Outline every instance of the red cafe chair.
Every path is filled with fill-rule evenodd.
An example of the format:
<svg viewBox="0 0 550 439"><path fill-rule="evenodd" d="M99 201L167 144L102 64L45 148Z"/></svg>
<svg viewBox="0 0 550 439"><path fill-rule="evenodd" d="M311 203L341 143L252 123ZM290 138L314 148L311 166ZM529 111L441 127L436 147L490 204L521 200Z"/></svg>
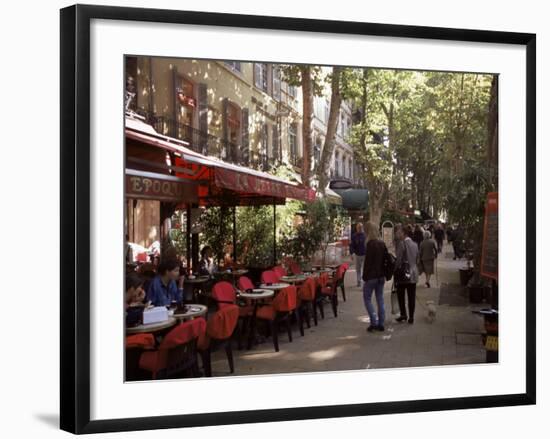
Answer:
<svg viewBox="0 0 550 439"><path fill-rule="evenodd" d="M155 340L153 335L149 333L142 333L140 334L135 334L127 336L125 340L125 371L126 369L125 380L128 381L142 380L148 378L147 374L140 370L139 365L139 361L141 356L144 351L155 349Z"/></svg>
<svg viewBox="0 0 550 439"><path fill-rule="evenodd" d="M250 279L246 276L242 276L238 279L237 283L239 290L244 291L255 288L254 285Z"/></svg>
<svg viewBox="0 0 550 439"><path fill-rule="evenodd" d="M298 299L298 311L301 315L300 322L300 329L301 335L304 335L303 324L304 316L308 328L310 328L310 318L312 313L315 326L318 326L317 313L316 286L316 282L314 278L311 277L306 279L302 285L298 287L297 291Z"/></svg>
<svg viewBox="0 0 550 439"><path fill-rule="evenodd" d="M279 282L281 278L282 277L287 275L286 271L281 264L277 266L273 267L272 271L275 273L278 279Z"/></svg>
<svg viewBox="0 0 550 439"><path fill-rule="evenodd" d="M279 350L278 334L279 328L279 324L283 321L285 322L289 340L289 342L292 342L292 333L290 323L290 319L293 313L296 313L298 320L300 321L300 315L296 312L297 304L297 296L296 287L292 285L279 291L270 304L260 306L257 311L256 318L269 321L271 335L273 340L274 348L277 353Z"/></svg>
<svg viewBox="0 0 550 439"><path fill-rule="evenodd" d="M231 342L231 338L237 325L239 317L239 306L229 304L223 308L218 310L213 316L209 317L206 329L206 335L204 343L200 343L198 347L201 351L204 365L205 374L208 378L212 376L211 363L211 352L214 345L221 346L225 348L231 374L234 374L234 363Z"/></svg>
<svg viewBox="0 0 550 439"><path fill-rule="evenodd" d="M340 287L342 294L344 302L346 301L345 282L345 275L349 267L349 263L344 263L339 266L337 270L340 269L342 270L338 286Z"/></svg>
<svg viewBox="0 0 550 439"><path fill-rule="evenodd" d="M325 298L329 298L332 308L334 316L337 317L338 298L337 293L337 289L343 280L342 275L343 277L344 270L339 266L333 279L329 279L328 273L322 273L319 277L319 291L321 299ZM317 303L320 305L320 309L321 317L324 318L323 300L319 300Z"/></svg>
<svg viewBox="0 0 550 439"><path fill-rule="evenodd" d="M302 270L300 266L296 261L292 260L289 261L289 266L290 270L293 275L297 275L302 274Z"/></svg>
<svg viewBox="0 0 550 439"><path fill-rule="evenodd" d="M171 330L164 338L157 350L144 352L141 356L139 363L140 368L151 373L153 379L159 379L177 376L181 376L182 373L189 373L194 377L198 376L198 367L196 351L197 344L204 343L206 328L206 321L201 317L189 321L183 322Z"/></svg>
<svg viewBox="0 0 550 439"><path fill-rule="evenodd" d="M217 302L218 308L220 310L231 305L236 305L237 301L235 287L229 281L219 281L214 286L212 290L212 299ZM242 306L238 306L239 316L240 322L238 332L238 350L242 349L242 337L246 332L250 317L252 317L254 306L246 301ZM240 282L243 277L238 279Z"/></svg>
<svg viewBox="0 0 550 439"><path fill-rule="evenodd" d="M270 270L267 270L261 273L261 282L264 284L274 284L279 282L279 281L278 277L274 271Z"/></svg>

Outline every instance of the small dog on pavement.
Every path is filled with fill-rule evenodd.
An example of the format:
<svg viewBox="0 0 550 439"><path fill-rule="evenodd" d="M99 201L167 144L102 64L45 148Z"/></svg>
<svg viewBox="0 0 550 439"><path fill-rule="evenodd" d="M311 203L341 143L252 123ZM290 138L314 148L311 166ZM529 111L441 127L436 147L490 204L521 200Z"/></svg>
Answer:
<svg viewBox="0 0 550 439"><path fill-rule="evenodd" d="M435 321L436 317L436 306L434 301L430 300L426 301L427 314L427 318L429 322L429 323L433 323Z"/></svg>

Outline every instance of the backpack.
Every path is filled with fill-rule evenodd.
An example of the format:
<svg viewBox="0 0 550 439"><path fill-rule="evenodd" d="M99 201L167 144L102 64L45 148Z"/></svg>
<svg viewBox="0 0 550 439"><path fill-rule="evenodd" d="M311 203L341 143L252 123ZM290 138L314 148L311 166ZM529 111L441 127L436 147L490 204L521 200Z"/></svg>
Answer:
<svg viewBox="0 0 550 439"><path fill-rule="evenodd" d="M385 278L388 281L392 278L395 271L396 257L387 250L387 247L386 250L384 254L383 266L383 270Z"/></svg>

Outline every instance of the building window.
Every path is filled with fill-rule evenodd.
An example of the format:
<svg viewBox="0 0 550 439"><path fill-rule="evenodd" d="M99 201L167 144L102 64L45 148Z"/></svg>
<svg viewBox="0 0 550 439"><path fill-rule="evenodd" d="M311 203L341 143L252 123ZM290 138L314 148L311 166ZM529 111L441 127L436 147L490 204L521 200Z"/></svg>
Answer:
<svg viewBox="0 0 550 439"><path fill-rule="evenodd" d="M137 63L137 57L132 57L128 56L125 58L126 82L126 109L133 110L137 110L137 70L138 72Z"/></svg>
<svg viewBox="0 0 550 439"><path fill-rule="evenodd" d="M296 86L290 85L288 87L288 94L294 98L298 97L297 96L297 90Z"/></svg>
<svg viewBox="0 0 550 439"><path fill-rule="evenodd" d="M316 169L318 167L321 157L321 140L320 136L315 137L314 152L314 165Z"/></svg>
<svg viewBox="0 0 550 439"><path fill-rule="evenodd" d="M224 61L224 64L229 67L233 70L239 72L241 72L241 63L237 61Z"/></svg>
<svg viewBox="0 0 550 439"><path fill-rule="evenodd" d="M269 125L265 124L262 126L261 137L260 163L262 170L267 171L268 169L268 141L269 141L268 134L268 126Z"/></svg>
<svg viewBox="0 0 550 439"><path fill-rule="evenodd" d="M275 66L273 66L272 71L272 96L275 100L280 101L281 99L281 83L280 72L279 67Z"/></svg>
<svg viewBox="0 0 550 439"><path fill-rule="evenodd" d="M293 164L297 163L298 158L297 143L297 129L296 124L293 123L289 125L289 141L290 155L291 161Z"/></svg>
<svg viewBox="0 0 550 439"><path fill-rule="evenodd" d="M348 178L351 179L352 179L352 161L350 157L348 160Z"/></svg>
<svg viewBox="0 0 550 439"><path fill-rule="evenodd" d="M272 147L271 151L270 158L272 158L274 164L279 158L279 134L277 125L273 125L272 128Z"/></svg>
<svg viewBox="0 0 550 439"><path fill-rule="evenodd" d="M340 175L341 168L340 153L338 152L336 152L335 157L335 171L336 177L340 177L341 173Z"/></svg>
<svg viewBox="0 0 550 439"><path fill-rule="evenodd" d="M235 105L231 103L228 103L227 110L227 125L228 141L233 145L240 145L241 127L241 113L239 108Z"/></svg>
<svg viewBox="0 0 550 439"><path fill-rule="evenodd" d="M267 64L263 63L254 63L254 72L255 79L254 77L255 86L263 91L267 92L268 88Z"/></svg>
<svg viewBox="0 0 550 439"><path fill-rule="evenodd" d="M343 137L345 132L345 119L343 114L341 112L340 115L340 121L338 129L339 134Z"/></svg>
<svg viewBox="0 0 550 439"><path fill-rule="evenodd" d="M342 177L346 177L347 175L346 159L343 155L342 157Z"/></svg>
<svg viewBox="0 0 550 439"><path fill-rule="evenodd" d="M329 101L325 99L324 108L324 123L327 124L329 119L330 110Z"/></svg>

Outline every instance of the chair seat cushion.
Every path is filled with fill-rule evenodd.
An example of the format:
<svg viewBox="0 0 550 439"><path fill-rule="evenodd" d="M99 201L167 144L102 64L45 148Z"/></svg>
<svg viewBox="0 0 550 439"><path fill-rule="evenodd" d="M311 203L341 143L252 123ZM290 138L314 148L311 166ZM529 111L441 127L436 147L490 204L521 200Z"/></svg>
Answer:
<svg viewBox="0 0 550 439"><path fill-rule="evenodd" d="M326 295L331 295L333 294L333 290L332 286L324 286L326 287L321 287L321 294Z"/></svg>
<svg viewBox="0 0 550 439"><path fill-rule="evenodd" d="M140 368L154 373L158 371L162 366L162 361L161 356L166 355L166 351L162 352L163 351L147 351L143 352L140 358L139 365Z"/></svg>
<svg viewBox="0 0 550 439"><path fill-rule="evenodd" d="M256 316L258 318L266 320L274 320L276 315L276 312L273 306L262 306L258 308Z"/></svg>

